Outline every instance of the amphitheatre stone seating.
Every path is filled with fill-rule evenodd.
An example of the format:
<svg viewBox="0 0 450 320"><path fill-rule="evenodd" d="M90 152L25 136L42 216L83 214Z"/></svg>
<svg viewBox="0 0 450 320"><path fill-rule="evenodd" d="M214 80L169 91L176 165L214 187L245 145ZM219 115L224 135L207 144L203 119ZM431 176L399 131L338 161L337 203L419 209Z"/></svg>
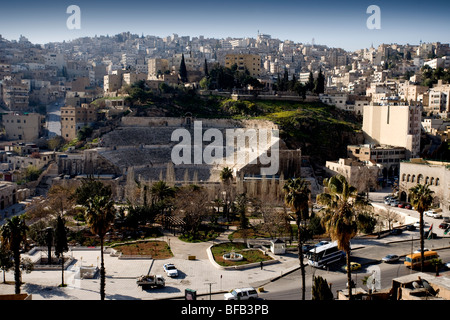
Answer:
<svg viewBox="0 0 450 320"><path fill-rule="evenodd" d="M141 175L144 179L151 180L159 179L161 175L166 178L167 163L172 162L172 148L180 142L171 140L174 130L182 128L187 129L191 135L191 143L194 143L194 127L185 127L176 119L133 118L135 119L128 119L118 128L102 136L98 153L105 159L113 164L123 172L130 167L134 168L136 174ZM205 120L202 124L203 134L207 129L215 128L221 131L223 135L223 143L226 144L226 129L256 129L256 136L246 135L250 138L244 147L234 146L234 164L226 164L208 165L204 161L200 164L194 164L194 152L191 148L191 164L174 165L174 175L176 181L184 181L187 168L190 178L194 180L193 176L195 171L197 181L218 181L220 171L227 166L237 171L247 166L249 162L260 156L262 151L256 149L258 138L258 132L259 128L269 129L273 128L273 124L256 121L241 122L233 120ZM206 141L203 145L203 149L212 142ZM164 125L164 120L170 121L169 125ZM224 145L223 154L226 158L226 150Z"/></svg>

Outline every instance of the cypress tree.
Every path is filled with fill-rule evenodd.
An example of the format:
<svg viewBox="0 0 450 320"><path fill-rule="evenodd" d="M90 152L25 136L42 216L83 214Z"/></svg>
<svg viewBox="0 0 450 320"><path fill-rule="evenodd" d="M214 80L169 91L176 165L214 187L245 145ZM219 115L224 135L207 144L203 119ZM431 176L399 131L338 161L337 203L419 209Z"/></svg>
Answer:
<svg viewBox="0 0 450 320"><path fill-rule="evenodd" d="M182 59L180 65L179 73L180 79L183 83L187 82L187 71L184 56L184 54L182 54Z"/></svg>

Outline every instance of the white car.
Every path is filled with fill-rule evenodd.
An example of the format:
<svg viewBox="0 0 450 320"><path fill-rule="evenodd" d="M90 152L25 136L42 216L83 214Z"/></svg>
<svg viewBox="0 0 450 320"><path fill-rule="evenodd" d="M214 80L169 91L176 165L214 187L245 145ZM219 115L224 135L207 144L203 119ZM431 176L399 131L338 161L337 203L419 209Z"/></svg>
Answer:
<svg viewBox="0 0 450 320"><path fill-rule="evenodd" d="M163 267L167 275L167 276L172 277L176 277L178 276L178 272L177 268L173 265L175 264L164 264Z"/></svg>
<svg viewBox="0 0 450 320"><path fill-rule="evenodd" d="M429 210L423 213L426 214L424 215L434 218L442 218L442 214L437 212L433 210Z"/></svg>
<svg viewBox="0 0 450 320"><path fill-rule="evenodd" d="M247 287L249 288L243 288L231 290L229 293L224 294L224 299L227 300L247 300L256 299L258 298L258 294L255 288L251 287Z"/></svg>

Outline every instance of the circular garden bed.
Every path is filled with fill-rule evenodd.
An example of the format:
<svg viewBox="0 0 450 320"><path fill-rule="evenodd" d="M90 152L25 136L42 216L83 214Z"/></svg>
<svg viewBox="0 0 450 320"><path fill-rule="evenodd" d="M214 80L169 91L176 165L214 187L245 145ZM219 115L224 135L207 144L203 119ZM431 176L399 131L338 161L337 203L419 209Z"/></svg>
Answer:
<svg viewBox="0 0 450 320"><path fill-rule="evenodd" d="M223 244L218 244L211 247L211 252L217 264L224 267L231 266L238 266L248 264L268 261L273 259L269 256L264 254L264 252L258 249L248 249L244 243L221 243ZM239 261L233 261L224 259L223 255L231 252L240 253L243 257L243 259Z"/></svg>

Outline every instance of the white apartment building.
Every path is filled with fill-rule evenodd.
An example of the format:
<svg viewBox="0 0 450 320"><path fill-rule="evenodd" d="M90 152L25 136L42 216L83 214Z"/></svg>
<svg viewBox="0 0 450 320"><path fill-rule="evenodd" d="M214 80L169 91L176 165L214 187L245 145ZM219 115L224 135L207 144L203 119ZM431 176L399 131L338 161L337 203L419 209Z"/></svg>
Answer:
<svg viewBox="0 0 450 320"><path fill-rule="evenodd" d="M362 128L366 143L388 145L406 148L406 158L415 157L419 155L420 149L421 117L421 107L414 105L377 105L371 104L364 107L363 124Z"/></svg>

